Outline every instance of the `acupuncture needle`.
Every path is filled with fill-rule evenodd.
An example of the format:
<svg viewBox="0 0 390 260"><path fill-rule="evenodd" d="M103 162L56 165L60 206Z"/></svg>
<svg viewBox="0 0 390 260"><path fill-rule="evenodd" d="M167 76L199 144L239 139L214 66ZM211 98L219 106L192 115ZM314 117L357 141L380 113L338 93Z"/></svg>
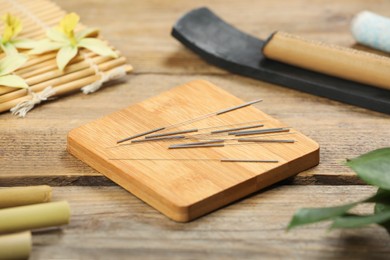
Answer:
<svg viewBox="0 0 390 260"><path fill-rule="evenodd" d="M134 161L214 161L226 163L241 163L239 162L246 163L279 163L279 161L277 160L267 160L247 159L239 159L229 158L215 159L203 158L199 159L185 158L168 159L164 158L110 158L107 160L113 160Z"/></svg>
<svg viewBox="0 0 390 260"><path fill-rule="evenodd" d="M171 145L167 148L170 149L178 149L197 148L203 148L218 147L222 147L234 145L246 145L250 144L267 143L295 143L296 141L291 139L287 140L274 140L270 139L266 140L262 139L238 139L237 141L240 143L224 143L224 140L221 141L216 143L211 143L203 142L203 144L196 144L192 143L182 144L177 144Z"/></svg>
<svg viewBox="0 0 390 260"><path fill-rule="evenodd" d="M139 144L143 144L145 142L133 142L139 140L132 140L132 142L131 143L123 144L119 146L114 146L106 147L106 149L109 149L118 148L131 146ZM297 134L297 132L289 132L285 133L281 133L269 134L263 136L263 138L277 136L281 136L288 135ZM175 136L171 136L166 138L158 140L153 140L147 139L150 141L167 141L174 140L176 139ZM195 137L189 136L185 136L185 138L183 138L179 137L178 139L187 140L198 140L200 139ZM242 139L242 137L238 138L228 138L222 139L221 137L221 140L228 141ZM209 140L215 140L215 137L219 137L217 136L213 136L213 138L202 138L199 140L206 140L203 142L207 142ZM259 137L249 137L245 139L249 139L253 138L255 139ZM144 139L139 139L142 140L146 140Z"/></svg>
<svg viewBox="0 0 390 260"><path fill-rule="evenodd" d="M243 108L262 101L261 99L257 99L257 100L252 101L241 104L242 105L235 106L217 111L212 113L207 114L191 119L181 122L167 126L153 129L122 139L117 141L117 144L143 136L154 133L159 131L166 130L182 125L188 124L197 121L202 120L209 117L221 115L229 112Z"/></svg>
<svg viewBox="0 0 390 260"><path fill-rule="evenodd" d="M293 143L297 141L290 139L265 139L245 138L239 138L237 139L218 139L206 141L198 142L184 143L178 144L174 144L170 146L170 148L184 146L203 145L210 144L221 143L225 143L225 141L229 141L231 140L239 142L254 142L273 143Z"/></svg>
<svg viewBox="0 0 390 260"><path fill-rule="evenodd" d="M159 137L169 136L173 135L191 133L197 132L201 129L193 128L195 129L190 129L178 131L164 133L160 134L156 134L150 135L145 136L145 139L149 139ZM262 127L265 125L263 124L257 124L255 125L245 126L241 127L231 128L219 130L211 131L210 134L216 134L234 131L250 129Z"/></svg>
<svg viewBox="0 0 390 260"><path fill-rule="evenodd" d="M255 130L245 131L229 132L228 135L242 136L247 135L263 134L272 133L283 132L287 132L290 130L287 128L268 128L270 129Z"/></svg>

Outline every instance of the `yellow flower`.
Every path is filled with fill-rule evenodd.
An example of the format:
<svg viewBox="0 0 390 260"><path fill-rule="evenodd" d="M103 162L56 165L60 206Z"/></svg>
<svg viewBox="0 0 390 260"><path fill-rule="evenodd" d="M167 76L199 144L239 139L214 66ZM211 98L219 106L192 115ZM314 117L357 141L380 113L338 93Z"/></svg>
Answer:
<svg viewBox="0 0 390 260"><path fill-rule="evenodd" d="M24 39L17 39L18 34L22 31L23 26L21 21L18 17L14 16L7 12L2 18L4 25L4 31L1 37L0 43L0 47L2 51L3 51L7 54L15 54L18 52L17 49L33 49L35 42L30 40Z"/></svg>
<svg viewBox="0 0 390 260"><path fill-rule="evenodd" d="M6 13L2 18L5 24L5 27L4 32L2 38L2 42L3 44L8 42L19 34L22 29L22 25L21 21L18 17L14 16L13 17L10 13Z"/></svg>
<svg viewBox="0 0 390 260"><path fill-rule="evenodd" d="M80 19L78 15L74 13L69 13L71 14L66 15L60 22L59 30L67 36L70 41L71 41L72 45L76 45L77 41L76 40L74 31Z"/></svg>
<svg viewBox="0 0 390 260"><path fill-rule="evenodd" d="M79 20L79 16L73 12L65 16L60 22L59 27L49 29L46 34L48 38L43 40L39 41L35 48L30 51L30 54L40 54L52 51L58 50L56 58L58 68L62 71L70 61L72 59L77 55L79 48L85 48L102 56L108 56L116 58L117 54L108 46L102 41L91 36L98 36L98 30L93 28L88 28L75 32L75 28L77 27Z"/></svg>

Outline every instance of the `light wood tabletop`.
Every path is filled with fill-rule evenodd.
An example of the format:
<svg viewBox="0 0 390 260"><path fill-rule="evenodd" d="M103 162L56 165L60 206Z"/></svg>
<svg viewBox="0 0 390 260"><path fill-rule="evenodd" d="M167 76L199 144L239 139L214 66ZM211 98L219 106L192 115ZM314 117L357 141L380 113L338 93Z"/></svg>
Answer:
<svg viewBox="0 0 390 260"><path fill-rule="evenodd" d="M242 30L263 39L278 29L310 38L345 46L355 45L349 28L353 15L362 10L370 10L390 17L390 2L379 0L350 0L342 1L330 0L251 1L247 0L203 1L152 0L134 1L119 0L107 1L98 0L76 1L55 0L66 11L78 13L85 25L99 27L103 36L125 56L134 68L134 72L121 81L111 84L95 93L88 95L77 93L51 101L35 108L23 120L5 112L0 117L0 186L12 186L46 184L54 186L54 200L69 200L72 211L71 224L60 229L33 234L32 259L218 259L303 258L307 259L340 258L387 258L390 253L390 238L384 229L374 226L361 229L328 232L326 224L311 225L288 232L284 229L297 208L337 205L366 197L375 192L374 188L362 184L351 170L344 165L345 160L378 148L390 146L390 116L229 73L207 63L170 36L172 26L179 17L193 8L207 6L228 22ZM69 131L91 121L185 83L196 79L206 79L245 101L261 97L265 101L255 107L301 132L319 143L321 148L319 165L288 180L264 190L189 223L177 223L164 216L71 155L66 150L66 136ZM367 214L373 208L363 207L357 210Z"/></svg>

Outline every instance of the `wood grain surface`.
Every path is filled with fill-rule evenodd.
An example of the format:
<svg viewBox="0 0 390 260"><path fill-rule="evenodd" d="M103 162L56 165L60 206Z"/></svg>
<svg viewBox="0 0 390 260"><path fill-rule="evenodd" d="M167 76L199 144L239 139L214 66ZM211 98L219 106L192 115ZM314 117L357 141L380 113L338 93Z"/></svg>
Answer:
<svg viewBox="0 0 390 260"><path fill-rule="evenodd" d="M382 1L306 1L298 0L285 2L279 1L216 1L209 4L205 1L116 1L56 1L60 6L69 11L76 11L81 17L84 24L101 28L102 35L115 45L135 68L134 74L128 76L126 81L115 85L111 85L91 95L76 94L50 102L31 111L25 119L19 119L9 114L0 114L0 185L38 184L63 185L71 184L84 185L111 185L112 183L92 169L74 158L66 152L66 134L72 129L100 117L160 93L173 87L195 79L206 79L220 86L243 100L250 100L258 96L266 100L261 104L255 105L265 112L299 130L318 142L321 147L321 165L297 176L294 181L298 183L338 184L358 182L353 173L343 165L344 158L350 158L377 148L389 146L389 116L288 89L278 86L230 74L208 64L186 49L170 36L171 27L178 17L192 8L207 5L229 22L247 32L264 38L273 31L281 28L285 31L311 38L348 46L354 43L349 30L349 24L353 14L363 9L368 9L390 16L390 6Z"/></svg>
<svg viewBox="0 0 390 260"><path fill-rule="evenodd" d="M319 147L317 143L302 134L296 129L290 128L285 133L252 135L252 138L272 140L279 139L290 139L295 143L240 143L227 134L210 135L211 127L222 129L239 125L244 126L253 125L256 119L265 129L285 128L285 124L253 107L248 106L218 115L218 111L223 111L246 103L208 81L196 80L187 83L144 101L72 130L68 135L67 150L77 158L86 163L164 214L176 221L187 222L247 195L313 167L319 164ZM156 134L162 134L178 130L199 129L198 133L183 136L196 139L186 140L170 140L136 143L131 143L135 140L146 140L141 137L117 145L118 140L163 127L167 127ZM227 139L223 147L217 147L182 149L168 149L169 145L206 141L211 139ZM221 162L221 159L273 160L277 163L233 163ZM203 115L212 115L204 119Z"/></svg>
<svg viewBox="0 0 390 260"><path fill-rule="evenodd" d="M368 196L374 192L374 188L362 186L322 186L297 186L276 187L242 200L190 223L175 223L119 187L54 187L53 200L68 199L72 210L72 218L70 224L60 229L49 232L33 234L33 251L30 259L170 259L377 259L388 259L390 238L384 229L375 226L357 230L335 230L330 232L326 230L329 223L317 224L286 232L285 229L292 215L297 208L323 206L345 203ZM358 208L358 213L369 213L372 207Z"/></svg>
<svg viewBox="0 0 390 260"><path fill-rule="evenodd" d="M338 231L327 233L322 225L306 227L286 234L284 229L294 211L302 206L325 206L351 201L371 193L374 189L364 186L344 186L360 183L353 173L343 165L345 158L351 158L372 150L390 145L389 116L281 87L231 74L210 65L188 50L170 36L171 25L183 14L195 7L207 6L233 25L251 34L264 38L277 29L315 40L326 41L344 46L351 46L355 44L349 30L350 21L355 13L367 9L390 17L390 2L381 0L291 0L287 1L219 0L213 1L145 0L141 1L111 0L55 0L65 10L78 12L84 25L100 27L103 36L116 46L134 67L134 74L127 76L127 80L110 85L91 95L75 94L37 107L23 120L6 113L0 115L0 186L10 186L34 184L48 184L67 187L56 187L57 198L70 200L73 213L72 223L60 231L34 235L33 259L118 259L163 258L168 259L227 258L289 258L324 259L345 258L356 259L387 258L390 252L388 235L377 226L355 231ZM259 96L265 101L255 107L297 129L321 145L321 165L302 173L286 184L321 184L314 186L284 185L248 198L188 224L174 223L120 188L109 180L66 152L66 135L72 129L189 81L202 78L210 81L243 100L251 100ZM91 187L75 187L74 185L95 186Z"/></svg>

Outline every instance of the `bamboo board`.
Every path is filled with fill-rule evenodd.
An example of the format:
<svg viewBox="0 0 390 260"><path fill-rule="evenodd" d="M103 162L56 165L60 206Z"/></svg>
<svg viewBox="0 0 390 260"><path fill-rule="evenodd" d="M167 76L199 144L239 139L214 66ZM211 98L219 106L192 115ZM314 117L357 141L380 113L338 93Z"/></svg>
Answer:
<svg viewBox="0 0 390 260"><path fill-rule="evenodd" d="M151 143L116 145L117 140L148 130L180 122L229 107L242 104L243 101L206 81L197 80L183 85L73 130L68 135L68 151L75 156L175 221L187 222L279 181L319 164L319 145L315 142L297 131L291 128L289 137L297 141L292 144L260 144L242 145L211 148L167 150L167 146L178 141L155 142ZM178 127L177 131L193 127L202 128L253 121L262 120L267 128L286 126L285 125L254 107L250 106L245 108ZM179 161L185 158L230 158L275 159L280 162L271 164L261 163L222 163L218 161ZM115 158L163 158L171 160L111 160Z"/></svg>
<svg viewBox="0 0 390 260"><path fill-rule="evenodd" d="M102 84L132 71L131 65L126 64L126 58L120 55L116 58L104 57L99 56L83 48L78 54L70 63L63 72L59 71L56 64L56 53L52 52L39 55L31 56L25 65L15 71L15 74L21 76L29 86L29 90L37 94L42 93L45 88L51 86L55 92L52 96L60 96L74 92L88 85L101 81ZM23 25L23 29L18 38L26 38L35 40L39 40L45 38L46 30L59 24L59 22L67 13L54 3L47 0L39 0L35 1L25 0L0 0L1 15L7 12L20 18ZM0 86L0 113L7 111L24 101L31 100L33 96L25 89L20 89ZM3 32L3 23L0 26L0 32ZM84 28L83 24L79 24L78 29ZM5 55L1 52L0 59Z"/></svg>

